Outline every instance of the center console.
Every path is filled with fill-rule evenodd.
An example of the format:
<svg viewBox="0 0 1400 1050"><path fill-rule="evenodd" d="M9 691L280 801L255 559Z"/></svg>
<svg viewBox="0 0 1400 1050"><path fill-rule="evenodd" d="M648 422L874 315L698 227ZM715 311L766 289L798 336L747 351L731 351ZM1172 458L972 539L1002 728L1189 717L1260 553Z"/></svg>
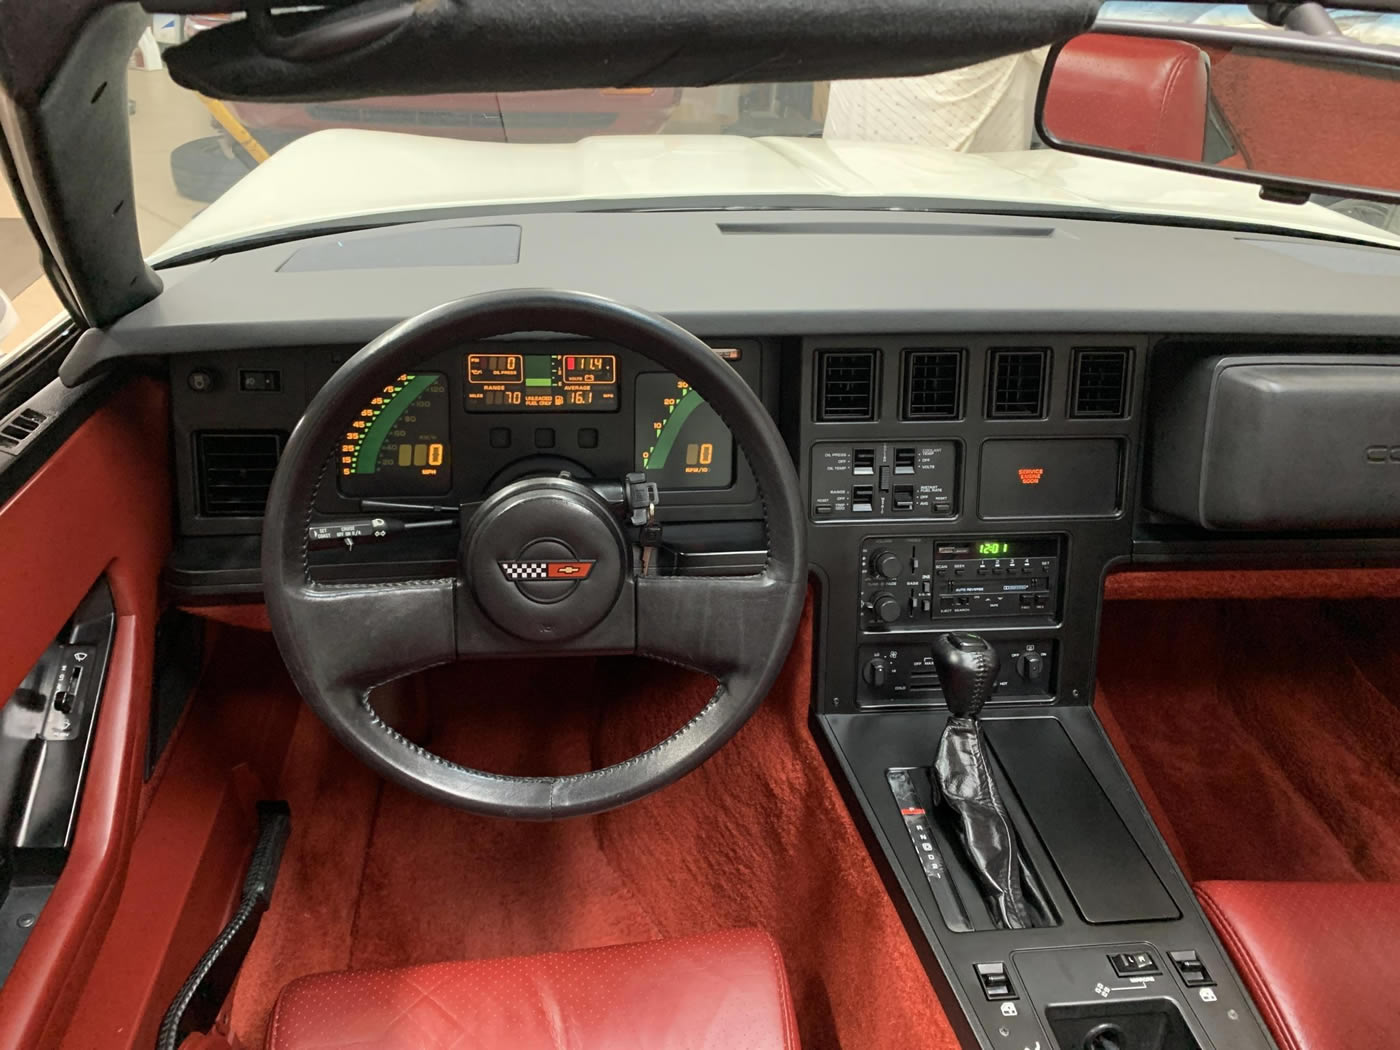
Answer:
<svg viewBox="0 0 1400 1050"><path fill-rule="evenodd" d="M817 339L803 345L799 463L809 505L809 548L820 587L815 724L908 928L965 1046L1016 1050L1188 1050L1272 1047L1261 1020L1092 712L1095 656L1104 574L1133 550L1130 508L1141 456L1145 339L946 337L889 339ZM951 713L935 651L949 632L985 646L984 706L968 721L960 704ZM980 840L947 790L960 784L941 736L952 719L965 746L974 729L983 749L972 766L989 781ZM1007 842L1025 906L1011 918L979 862Z"/></svg>

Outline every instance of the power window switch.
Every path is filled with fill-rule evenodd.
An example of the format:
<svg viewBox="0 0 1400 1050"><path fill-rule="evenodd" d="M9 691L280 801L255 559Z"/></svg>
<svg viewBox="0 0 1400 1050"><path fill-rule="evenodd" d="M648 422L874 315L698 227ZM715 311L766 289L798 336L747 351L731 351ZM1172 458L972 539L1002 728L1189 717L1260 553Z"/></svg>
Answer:
<svg viewBox="0 0 1400 1050"><path fill-rule="evenodd" d="M1011 983L1005 963L1001 962L975 964L975 971L979 985L985 998L991 1001L1017 999L1018 995Z"/></svg>
<svg viewBox="0 0 1400 1050"><path fill-rule="evenodd" d="M1184 984L1189 987L1211 986L1216 983L1204 966L1196 950L1183 950L1168 953L1173 964Z"/></svg>

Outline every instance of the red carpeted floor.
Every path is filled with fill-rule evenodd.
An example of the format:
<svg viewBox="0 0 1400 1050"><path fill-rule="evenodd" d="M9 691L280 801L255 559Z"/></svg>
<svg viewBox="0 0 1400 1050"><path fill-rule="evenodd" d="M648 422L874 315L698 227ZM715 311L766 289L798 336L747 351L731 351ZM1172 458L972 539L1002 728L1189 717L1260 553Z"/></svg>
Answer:
<svg viewBox="0 0 1400 1050"><path fill-rule="evenodd" d="M282 984L310 972L568 949L751 925L768 929L782 946L794 994L804 1048L955 1048L956 1040L807 727L811 622L805 620L784 674L759 713L731 743L701 769L658 795L604 816L551 824L505 822L458 813L378 781L345 753L304 709L297 725L281 787L293 810L294 827L276 894L234 992L231 1017L234 1034L248 1048L262 1047L267 1018ZM395 709L395 723L449 757L504 773L549 774L592 768L643 749L683 723L709 696L710 682L661 665L622 659L466 665L425 676L380 704ZM229 631L224 638L250 647L249 659L273 659L266 635Z"/></svg>
<svg viewBox="0 0 1400 1050"><path fill-rule="evenodd" d="M1109 601L1103 615L1097 709L1189 878L1204 879L1400 881L1400 603L1392 601L1259 600Z"/></svg>

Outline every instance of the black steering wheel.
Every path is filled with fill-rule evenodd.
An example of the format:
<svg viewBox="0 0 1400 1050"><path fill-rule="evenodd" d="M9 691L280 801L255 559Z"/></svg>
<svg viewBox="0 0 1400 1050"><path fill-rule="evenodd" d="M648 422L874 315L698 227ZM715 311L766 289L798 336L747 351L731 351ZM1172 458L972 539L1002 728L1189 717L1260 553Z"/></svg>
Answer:
<svg viewBox="0 0 1400 1050"><path fill-rule="evenodd" d="M262 539L262 569L271 627L295 683L309 704L350 750L384 776L442 802L481 813L523 819L550 819L605 811L654 792L695 768L735 734L765 696L787 656L806 595L805 521L793 463L769 413L739 375L698 338L657 315L578 292L522 290L480 295L440 306L395 326L351 357L315 396L286 446L269 493ZM761 574L735 577L647 575L638 569L637 529L595 488L566 477L525 478L507 485L478 505L464 506L458 570L455 577L372 584L315 582L310 571L307 526L346 421L395 373L410 370L435 353L522 331L570 334L630 348L689 382L726 423L755 475L765 514L767 557ZM387 681L455 659L513 654L636 653L708 673L719 681L715 694L683 728L642 754L596 771L560 777L507 777L460 766L422 748L386 724L370 703L370 690Z"/></svg>

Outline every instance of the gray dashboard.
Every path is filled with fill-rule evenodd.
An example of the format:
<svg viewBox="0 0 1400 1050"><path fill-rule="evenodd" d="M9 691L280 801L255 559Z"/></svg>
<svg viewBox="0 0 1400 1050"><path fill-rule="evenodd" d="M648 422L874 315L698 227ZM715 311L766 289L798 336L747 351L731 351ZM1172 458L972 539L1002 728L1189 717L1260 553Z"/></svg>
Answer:
<svg viewBox="0 0 1400 1050"><path fill-rule="evenodd" d="M320 380L352 350L408 316L472 293L527 287L578 289L652 309L704 336L749 346L749 379L780 423L809 499L813 572L834 604L822 627L828 654L929 627L921 610L887 626L870 618L887 591L864 562L896 540L917 557L925 543L1010 540L1054 553L1058 573L1021 634L1048 645L1056 675L1027 694L1043 700L1083 697L1091 686L1101 577L1116 561L1208 559L1246 563L1310 558L1321 564L1387 562L1400 552L1386 534L1216 534L1156 514L1143 502L1154 377L1222 352L1393 354L1400 252L1262 232L1078 218L816 210L803 211L535 211L438 220L307 238L164 268L165 292L105 332L88 333L63 366L72 382L119 362L155 362L172 383L180 539L167 576L177 595L198 602L257 596L257 515L214 521L199 514L192 440L208 429L290 429ZM740 472L738 489L671 500L668 521L698 528L688 539L697 558L753 551L759 512ZM957 405L950 416L921 420L902 415L899 405L913 348L940 348L959 357ZM814 408L824 353L872 354L874 411L863 419L823 420ZM986 408L997 353L1043 354L1045 401L1027 418L995 418ZM990 503L1054 488L996 490L990 474L1043 461L1097 474L1092 493L1070 490L1028 514L992 509ZM1081 354L1098 349L1123 354L1124 409L1106 418L1078 418L1071 409ZM861 478L842 479L848 455L919 459L912 510L905 485L882 488L867 512ZM283 370L289 384L280 396L193 395L189 376L206 367L236 376L245 368ZM374 573L451 565L452 537L442 536L407 555L384 552ZM835 681L821 675L828 702L866 693L844 655ZM601 426L603 450L629 442L632 424L628 410ZM581 422L560 417L559 450L588 466L593 454L571 447ZM521 417L510 447L539 449L534 422ZM924 599L914 579L902 579L893 593L915 611ZM472 446L470 416L454 416L456 431ZM522 333L539 348L548 333ZM360 571L343 555L337 571Z"/></svg>
<svg viewBox="0 0 1400 1050"><path fill-rule="evenodd" d="M273 346L363 343L406 316L474 292L519 287L555 287L588 291L650 308L695 331L775 335L943 331L1048 331L1376 336L1400 335L1394 304L1400 281L1400 252L1271 234L1113 221L1016 216L814 211L652 211L498 215L338 234L249 250L159 271L167 287L159 297L81 345L64 367L70 383L111 358ZM502 225L520 227L518 262L474 261L441 249L445 230L467 239L497 236ZM299 252L373 241L394 238L383 266L367 265L361 256L336 269L336 251L315 270L287 265ZM421 236L436 265L417 265L412 242Z"/></svg>

